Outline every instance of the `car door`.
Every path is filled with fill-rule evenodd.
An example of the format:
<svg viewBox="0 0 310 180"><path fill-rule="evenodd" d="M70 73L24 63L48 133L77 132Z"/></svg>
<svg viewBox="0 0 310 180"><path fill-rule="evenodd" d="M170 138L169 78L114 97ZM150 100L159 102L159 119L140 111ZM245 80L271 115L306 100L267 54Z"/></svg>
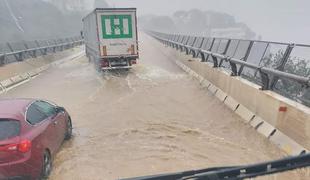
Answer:
<svg viewBox="0 0 310 180"><path fill-rule="evenodd" d="M57 112L56 107L48 102L44 101L37 101L36 103L41 109L50 119L50 120L54 126L55 130L55 134L54 135L57 139L57 144L56 142L57 149L59 148L62 143L63 142L66 129L66 121L65 114L62 112Z"/></svg>
<svg viewBox="0 0 310 180"><path fill-rule="evenodd" d="M37 101L31 104L28 108L26 114L26 118L27 122L31 124L33 127L34 131L36 131L36 133L39 133L36 138L37 138L37 142L40 143L40 146L44 146L44 148L49 148L52 154L54 154L57 150L58 139L55 126L52 121L50 117L42 111L42 109L37 105Z"/></svg>

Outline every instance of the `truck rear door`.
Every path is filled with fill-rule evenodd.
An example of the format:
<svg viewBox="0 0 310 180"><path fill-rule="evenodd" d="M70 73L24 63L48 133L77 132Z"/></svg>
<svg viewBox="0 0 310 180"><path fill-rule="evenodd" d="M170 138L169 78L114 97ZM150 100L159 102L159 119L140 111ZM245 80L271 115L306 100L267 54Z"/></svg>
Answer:
<svg viewBox="0 0 310 180"><path fill-rule="evenodd" d="M98 11L97 14L98 25L100 46L101 56L107 57L116 56L116 57L123 56L129 56L138 55L137 49L137 43L136 20L136 11L113 10L114 11Z"/></svg>

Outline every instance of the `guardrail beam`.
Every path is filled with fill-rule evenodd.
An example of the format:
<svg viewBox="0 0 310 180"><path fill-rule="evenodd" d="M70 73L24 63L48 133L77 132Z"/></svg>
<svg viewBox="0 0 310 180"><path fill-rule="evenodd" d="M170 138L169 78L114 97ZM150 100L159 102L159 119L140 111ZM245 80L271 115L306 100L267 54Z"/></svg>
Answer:
<svg viewBox="0 0 310 180"><path fill-rule="evenodd" d="M216 39L217 38L212 38L212 42L210 48L209 46L207 50L203 50L202 47L206 38L201 42L200 48L194 47L194 44L190 45L179 43L184 41L184 36L178 35L174 35L180 37L178 38L166 39L167 34L161 34L154 32L149 32L153 37L161 42L179 50L183 51L183 47L185 49L187 54L192 54L194 57L201 56L201 61L203 62L207 61L208 57L211 56L213 61L213 67L216 68L220 66L223 61L229 62L232 76L240 76L242 73L245 67L253 70L259 74L261 79L261 83L255 82L261 85L261 90L273 90L274 86L275 86L279 79L284 80L293 81L300 84L306 88L306 92L308 92L310 87L310 77L306 77L297 75L292 73L283 72L285 66L289 59L290 55L295 45L291 43L287 48L284 54L280 65L276 69L266 67L262 67L258 64L250 63L249 64L248 59L253 49L254 42L267 43L274 43L284 45L288 43L282 43L262 41L250 41L250 43L244 57L240 59L233 58L225 55L230 45L231 40L229 40L222 55L217 52L212 52L212 48ZM310 45L301 45L299 46L309 47L310 49ZM309 92L306 96L310 98ZM310 102L310 99L304 101ZM183 36L183 38L180 42L180 40ZM265 52L265 54L267 50L267 46ZM305 92L301 94L306 94ZM256 80L254 76L254 80Z"/></svg>
<svg viewBox="0 0 310 180"><path fill-rule="evenodd" d="M61 43L58 43L55 39L54 43L56 44L52 45L46 41L47 42L47 46L42 46L37 42L39 41L34 41L37 47L33 48L29 48L28 43L27 45L25 41L20 43L26 48L23 50L14 50L14 49L10 43L6 43L7 47L9 48L10 52L6 52L5 54L0 54L0 66L5 64L17 61L22 61L30 57L36 58L39 55L38 52L41 52L41 55L46 55L49 51L50 49L54 54L58 51L62 51L66 49L71 48L78 45L82 45L84 41L80 38L78 38L78 40L67 38L65 42L61 40ZM8 62L5 62L6 58L9 58ZM9 57L14 57L14 61Z"/></svg>

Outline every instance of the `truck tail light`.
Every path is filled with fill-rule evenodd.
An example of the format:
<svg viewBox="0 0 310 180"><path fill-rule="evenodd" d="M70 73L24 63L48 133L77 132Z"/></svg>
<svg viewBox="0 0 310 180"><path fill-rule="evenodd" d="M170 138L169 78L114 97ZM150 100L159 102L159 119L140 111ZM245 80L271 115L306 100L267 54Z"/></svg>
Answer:
<svg viewBox="0 0 310 180"><path fill-rule="evenodd" d="M131 63L132 64L137 64L137 61L136 60L132 60Z"/></svg>
<svg viewBox="0 0 310 180"><path fill-rule="evenodd" d="M135 53L135 46L133 45L131 45L131 54L134 55Z"/></svg>
<svg viewBox="0 0 310 180"><path fill-rule="evenodd" d="M107 56L107 50L106 46L102 46L102 54L103 56Z"/></svg>

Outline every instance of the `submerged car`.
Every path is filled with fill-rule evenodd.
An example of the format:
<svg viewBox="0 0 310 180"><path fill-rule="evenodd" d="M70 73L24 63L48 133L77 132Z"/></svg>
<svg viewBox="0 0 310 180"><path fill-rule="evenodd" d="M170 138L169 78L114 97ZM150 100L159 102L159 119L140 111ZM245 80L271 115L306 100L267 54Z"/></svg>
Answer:
<svg viewBox="0 0 310 180"><path fill-rule="evenodd" d="M64 108L47 101L34 99L4 99L0 101L0 180L5 179L25 179L34 180L47 178L51 171L53 158L58 150L61 146L64 140L70 139L72 135L72 124L71 119L68 113Z"/></svg>

